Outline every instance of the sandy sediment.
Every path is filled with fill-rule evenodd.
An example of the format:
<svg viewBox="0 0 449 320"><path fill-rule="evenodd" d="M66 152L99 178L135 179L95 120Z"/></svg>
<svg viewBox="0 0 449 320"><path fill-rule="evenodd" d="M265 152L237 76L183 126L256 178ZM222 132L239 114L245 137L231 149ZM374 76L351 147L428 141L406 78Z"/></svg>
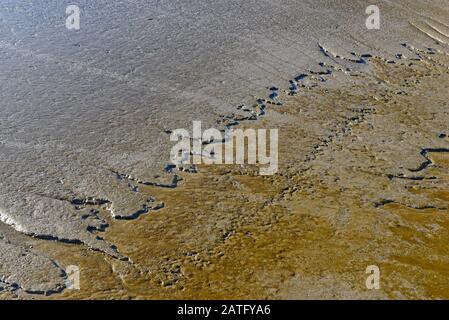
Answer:
<svg viewBox="0 0 449 320"><path fill-rule="evenodd" d="M365 57L367 70L353 71L333 65L319 65L298 80L299 91L293 95L289 88L280 89L278 99L283 105L265 103L267 115L256 122L242 121L240 127L279 128L279 173L273 176L259 176L257 166L199 166L196 173L178 172L182 179L174 189L151 185L139 185L140 191L153 196L165 206L132 220L113 220L106 210L107 206L96 206L98 216L108 224L107 229L94 231L95 235L115 245L122 258L91 250L83 245L26 238L33 251L47 252L49 261L58 261L61 266L78 265L81 272L81 290L68 290L51 294L51 298L283 298L368 298L449 298L449 291L445 284L448 274L449 256L447 250L449 220L448 214L449 194L449 141L448 120L449 55L430 49L421 50L405 45L410 54L386 60L379 57ZM381 271L381 290L368 290L365 285L368 265L377 265ZM17 290L4 290L3 296L44 297Z"/></svg>

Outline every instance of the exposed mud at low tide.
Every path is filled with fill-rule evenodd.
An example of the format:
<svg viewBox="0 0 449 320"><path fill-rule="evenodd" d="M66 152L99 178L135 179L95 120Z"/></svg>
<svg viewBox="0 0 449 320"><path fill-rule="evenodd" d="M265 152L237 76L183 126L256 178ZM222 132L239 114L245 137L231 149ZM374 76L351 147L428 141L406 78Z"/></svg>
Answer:
<svg viewBox="0 0 449 320"><path fill-rule="evenodd" d="M366 57L370 72L347 72L343 69L308 77L308 82L298 79L301 90L292 95L291 88L278 88L275 98L283 104L268 104L266 117L256 122L241 122L243 127L280 128L279 174L268 177L259 176L256 166L198 166L198 173L178 172L182 179L174 189L140 183L139 192L155 196L164 207L129 221L112 219L106 211L107 206L97 206L97 216L109 225L104 231L96 230L94 234L115 245L124 259L91 250L85 246L23 237L31 250L47 253L49 261L58 261L60 266L75 265L80 266L81 290L67 290L49 295L54 298L366 298L449 298L447 282L449 259L447 244L449 240L449 136L448 122L449 57L442 53L408 47L410 54L389 61L376 57ZM378 265L381 271L381 290L367 290L365 269L368 265ZM4 290L3 297L14 296L40 298L40 294L27 293L17 290Z"/></svg>
<svg viewBox="0 0 449 320"><path fill-rule="evenodd" d="M441 0L380 0L381 30L366 29L366 1L290 0L275 1L199 0L76 1L81 10L81 30L68 30L65 25L67 0L5 1L0 2L0 76L2 104L0 108L0 289L2 296L36 297L77 295L94 297L223 295L227 287L218 284L234 262L244 258L237 242L242 231L247 241L254 234L282 239L275 226L294 223L287 218L304 212L301 204L310 199L310 211L318 226L330 219L330 231L346 225L356 213L344 207L350 203L364 213L372 211L388 221L392 205L414 210L445 210L445 179L433 171L447 152L447 82L448 6ZM204 127L226 128L239 126L281 128L282 149L280 174L270 178L257 177L257 167L175 167L169 163L170 133L200 119ZM348 277L344 285L335 274L281 273L284 266L307 263L285 258L268 262L265 279L293 289L283 293L269 288L244 270L241 290L256 289L249 294L288 296L298 291L292 278L337 288L326 293L333 296L341 283L345 297L356 294ZM78 292L66 290L68 265L82 266L82 287L92 288ZM320 206L329 193L342 214L337 219ZM324 294L319 290L307 292L309 296ZM223 275L215 274L209 268L217 268Z"/></svg>

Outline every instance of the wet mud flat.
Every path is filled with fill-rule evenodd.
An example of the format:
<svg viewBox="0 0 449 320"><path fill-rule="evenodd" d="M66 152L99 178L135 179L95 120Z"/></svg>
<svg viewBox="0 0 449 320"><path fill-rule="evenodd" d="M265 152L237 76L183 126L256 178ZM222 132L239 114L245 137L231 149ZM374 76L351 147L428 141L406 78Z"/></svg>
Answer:
<svg viewBox="0 0 449 320"><path fill-rule="evenodd" d="M366 31L366 1L289 0L274 1L179 1L138 0L115 2L78 0L82 13L81 30L66 30L64 14L69 1L42 0L28 3L10 0L0 2L0 76L2 103L0 114L0 295L8 297L127 297L218 296L226 291L222 278L244 277L241 291L229 282L229 294L286 295L261 282L270 280L276 288L296 275L333 280L335 276L310 272L313 252L305 253L304 262L283 256L265 259L259 249L239 266L260 264L236 275L223 272L245 256L238 241L240 232L257 247L271 238L288 243L284 233L277 235L276 225L294 213L301 214L308 199L313 219L331 219L330 230L347 224L353 214L344 209L336 221L326 216L324 190L338 199L346 198L365 214L374 207L380 218L391 217L387 208L398 205L417 210L445 209L444 186L432 201L424 190L445 184L437 175L425 175L446 155L447 55L449 29L447 25L448 8L442 1L380 1L383 29ZM241 126L282 129L281 169L275 177L261 178L254 167L173 167L169 162L170 130L189 127L198 119L207 127L225 128ZM67 289L68 266L81 267L81 291ZM345 208L345 201L328 200L337 208ZM297 231L308 225L312 229L312 221L298 222ZM272 241L281 250L291 250L278 242ZM348 281L348 296L355 282ZM300 252L292 252L291 257L301 257ZM380 250L379 257L391 256Z"/></svg>
<svg viewBox="0 0 449 320"><path fill-rule="evenodd" d="M38 292L26 292L5 286L1 298L118 298L122 299L259 298L364 298L371 299L418 298L449 298L447 282L449 258L447 247L449 237L449 133L448 129L449 55L430 49L419 49L403 44L410 54L388 60L374 56L365 58L368 71L349 71L335 64L319 65L296 80L300 90L293 93L290 87L279 88L275 100L265 99L267 115L256 122L242 121L240 127L279 128L279 173L273 176L259 177L257 166L199 166L196 172L179 172L180 180L175 189L141 184L140 192L153 196L165 206L131 220L113 220L106 210L106 205L96 205L97 213L107 224L107 229L94 231L95 235L116 246L122 258L89 249L84 245L30 238L10 230L4 231L12 239L20 238L24 253L45 252L49 262L56 261L62 266L75 265L80 267L81 290L56 289L45 296ZM381 272L381 290L366 290L367 265L377 265Z"/></svg>

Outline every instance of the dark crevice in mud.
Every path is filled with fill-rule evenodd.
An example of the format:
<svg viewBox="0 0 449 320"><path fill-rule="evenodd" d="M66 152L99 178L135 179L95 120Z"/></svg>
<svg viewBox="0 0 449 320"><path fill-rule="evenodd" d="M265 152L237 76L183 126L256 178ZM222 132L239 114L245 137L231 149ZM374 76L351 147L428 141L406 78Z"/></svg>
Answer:
<svg viewBox="0 0 449 320"><path fill-rule="evenodd" d="M374 203L374 207L379 208L377 207L381 207L387 204L395 203L395 201L393 200L387 199L383 199L379 201Z"/></svg>
<svg viewBox="0 0 449 320"><path fill-rule="evenodd" d="M18 289L20 289L20 286L16 283L12 283L5 280L3 276L0 276L0 293L4 291L6 291L12 293L16 295Z"/></svg>
<svg viewBox="0 0 449 320"><path fill-rule="evenodd" d="M332 60L338 63L337 59L353 63L362 64L366 64L367 62L366 58L368 58L373 57L369 54L365 54L358 56L353 52L351 53L351 57L344 57L331 51L323 46L322 44L318 43L319 50L327 57ZM345 70L349 72L349 69Z"/></svg>
<svg viewBox="0 0 449 320"><path fill-rule="evenodd" d="M198 168L194 165L193 165L183 164L185 165L177 166L176 169L180 172L192 173L196 173L198 172Z"/></svg>
<svg viewBox="0 0 449 320"><path fill-rule="evenodd" d="M153 186L163 188L175 188L177 187L179 182L183 180L181 176L180 178L177 174L172 175L172 181L169 183L165 183L146 181L141 180L137 178L135 178L130 175L122 173L116 171L112 171L120 181L125 179L134 182L138 184L149 186ZM176 167L175 165L171 165L169 164L164 167L164 171L171 173ZM133 190L135 190L135 186L133 186Z"/></svg>
<svg viewBox="0 0 449 320"><path fill-rule="evenodd" d="M311 70L305 73L300 73L289 81L289 86L288 90L281 90L288 95L292 96L297 94L301 87L306 87L305 84L298 83L308 78L321 82L327 81L324 77L332 75L334 71L339 71L345 73L351 69L340 66L340 62L335 59L345 60L352 63L367 63L367 59L372 58L372 54L362 54L358 57L356 53L351 53L351 55L358 58L347 58L334 54L326 49L322 45L318 44L321 51L328 57L338 65L336 66L322 62L317 64L324 70L315 71ZM219 124L224 124L227 129L237 126L245 121L253 120L257 120L266 114L267 104L281 106L283 103L278 100L281 89L277 86L273 86L268 88L270 92L268 99L262 98L258 98L256 103L250 108L244 105L240 105L236 108L241 111L247 112L251 115L246 116L231 114L221 115L221 119L216 121ZM334 139L351 133L351 126L364 121L366 116L376 112L375 108L367 107L363 107L357 109L353 108L352 112L357 114L344 120L337 128L334 128L333 133L327 137L324 137L321 142L314 146L314 150L310 154L306 156L306 162L314 160L324 147L328 147Z"/></svg>
<svg viewBox="0 0 449 320"><path fill-rule="evenodd" d="M149 186L153 186L163 188L175 188L177 187L179 182L182 181L182 178L176 175L174 175L172 179L172 182L167 184L155 182L142 181L138 181L138 183Z"/></svg>
<svg viewBox="0 0 449 320"><path fill-rule="evenodd" d="M345 135L351 132L351 126L365 120L365 116L376 112L376 108L368 108L359 111L360 114L347 119L331 130L332 132L329 136L323 137L319 143L314 146L314 150L307 155L305 161L306 162L315 160L322 151L323 148L327 147L336 139L341 135ZM373 56L369 54L360 55L360 59L349 59L333 53L328 50L323 46L319 45L321 52L327 57L338 64L341 63L335 59L344 60L356 63L367 63ZM418 206L405 204L389 199L384 199L373 204L376 208L384 206L391 203L396 203L405 207L418 210L432 209L441 210L447 210L447 208L433 205L426 205ZM290 87L290 92L296 91L297 82L304 79L309 76L314 74L319 75L325 75L329 73L329 70L337 70L347 74L350 69L338 69L330 64L324 71L312 71L308 74L301 74L289 83L294 85ZM421 155L425 157L426 161L420 165L417 169L410 169L411 172L418 172L423 170L433 163L427 156L430 152L449 152L449 148L426 148L421 150ZM388 174L387 176L390 180L397 179L403 179L417 181L432 180L436 180L438 177L417 175L418 176L409 176L401 174ZM396 63L394 60L388 60L377 56L375 57L387 64ZM394 57L399 60L404 59L403 55L398 54ZM447 136L440 133L440 138L444 138ZM300 171L303 172L308 171L310 167ZM424 60L421 58L413 60L419 61ZM324 68L324 62L319 65ZM356 54L351 55L356 56Z"/></svg>
<svg viewBox="0 0 449 320"><path fill-rule="evenodd" d="M236 109L244 114L229 113L231 114L219 115L219 119L215 120L216 124L223 126L222 131L229 129L238 125L244 121L254 121L258 119L265 114L266 104L265 106L266 99L258 99L256 105L255 103L252 107L248 107L244 105L239 105Z"/></svg>
<svg viewBox="0 0 449 320"><path fill-rule="evenodd" d="M85 244L84 242L78 239L70 239L60 238L52 235L48 235L31 233L32 234L29 234L31 237L42 240L57 241L62 243L71 244Z"/></svg>
<svg viewBox="0 0 449 320"><path fill-rule="evenodd" d="M172 172L176 169L176 165L172 164L168 164L164 167L164 171L168 173L174 173Z"/></svg>
<svg viewBox="0 0 449 320"><path fill-rule="evenodd" d="M81 216L81 219L85 220L89 218L93 218L97 220L103 222L96 226L88 226L87 229L90 233L103 232L105 232L108 227L109 227L109 223L108 223L101 218L100 218L99 214L100 212L98 210L94 209L90 209L89 213Z"/></svg>
<svg viewBox="0 0 449 320"><path fill-rule="evenodd" d="M110 201L105 199L100 199L93 197L88 197L83 199L77 198L71 200L71 204L79 206L80 205L88 205L99 206L110 203Z"/></svg>
<svg viewBox="0 0 449 320"><path fill-rule="evenodd" d="M289 88L288 94L291 96L292 96L296 95L299 91L299 86L297 81L295 80L289 80L290 85Z"/></svg>
<svg viewBox="0 0 449 320"><path fill-rule="evenodd" d="M63 238L50 234L42 234L31 232L23 232L27 235L34 238L47 241L55 241L67 244L83 245L94 251L100 252L114 258L125 261L131 262L130 258L122 255L118 250L116 246L107 242L101 237L97 235L94 239L101 241L105 241L106 245L109 249L104 249L95 246L81 239L75 238ZM82 210L94 206L100 207L107 205L106 210L111 210L112 201L106 199L93 196L87 197L75 197L71 198L67 197L56 197L40 194L36 195L61 201L69 202L73 206L75 210ZM112 214L112 217L117 220L133 220L146 213L153 210L158 210L164 208L164 203L156 203L154 197L149 197L146 203L142 205L141 209L133 213L128 215ZM92 225L87 225L86 230L89 234L95 235L99 232L105 232L110 225L100 217L97 209L91 208L89 212L80 216L80 220L85 220L92 219L99 222ZM153 183L141 181L136 181L128 175L118 173L114 172L119 180L125 179L145 185L151 185L166 188L175 188L182 179L175 174L171 183L167 184ZM133 192L138 192L138 188L130 183L129 186Z"/></svg>
<svg viewBox="0 0 449 320"><path fill-rule="evenodd" d="M22 292L29 295L44 296L48 297L49 296L61 293L67 288L64 286L59 286L53 289L49 290L38 290L28 289L23 287L18 283L13 283L15 282L10 283L5 280L1 280L0 283L0 293L3 291L7 291L13 294L18 298L19 298L21 294L20 293Z"/></svg>
<svg viewBox="0 0 449 320"><path fill-rule="evenodd" d="M13 294L18 298L20 297L21 293L29 294L30 295L49 296L63 292L67 287L67 275L63 267L58 264L57 261L47 257L52 265L58 269L59 274L61 282L60 284L56 284L53 288L46 290L40 290L29 288L25 288L19 281L15 282L8 281L4 275L0 275L0 293L3 291L7 291ZM30 250L26 250L27 253L30 253Z"/></svg>
<svg viewBox="0 0 449 320"><path fill-rule="evenodd" d="M414 172L419 172L425 169L432 164L432 161L431 160L427 160L421 164L418 168L414 169L409 169L409 171Z"/></svg>
<svg viewBox="0 0 449 320"><path fill-rule="evenodd" d="M33 295L38 295L49 296L63 292L65 289L65 287L62 287L57 289L44 291L40 290L30 290L21 288L25 293Z"/></svg>
<svg viewBox="0 0 449 320"><path fill-rule="evenodd" d="M144 205L142 209L138 211L131 215L122 216L118 215L115 215L115 219L120 220L132 220L136 219L140 216L144 214L149 212L150 210L153 211L159 210L165 207L165 204L163 203L158 203L153 207L149 208L148 206Z"/></svg>
<svg viewBox="0 0 449 320"><path fill-rule="evenodd" d="M156 203L156 199L153 197L149 197L147 201L147 203L154 203L154 206L149 206L146 204L142 205L142 208L134 213L130 215L123 215L115 214L114 217L117 220L132 220L136 219L140 216L151 211L156 211L161 209L165 207L165 206L164 202Z"/></svg>
<svg viewBox="0 0 449 320"><path fill-rule="evenodd" d="M399 174L399 175L388 174L387 176L390 180L397 179L411 180L418 181L429 180L433 180L437 179L437 177L431 176L432 177L418 176L407 176Z"/></svg>
<svg viewBox="0 0 449 320"><path fill-rule="evenodd" d="M431 58L431 55L434 55L437 51L436 49L432 48L427 48L427 51L416 48L413 46L406 43L404 43L400 44L418 57L418 61L425 60L431 61L434 64L444 68L449 69L449 66L437 60Z"/></svg>
<svg viewBox="0 0 449 320"><path fill-rule="evenodd" d="M449 152L449 148L425 148L421 150L420 154L426 159L418 168L414 169L408 169L409 171L414 172L419 172L424 170L428 167L434 163L428 157L428 153L447 153Z"/></svg>
<svg viewBox="0 0 449 320"><path fill-rule="evenodd" d="M318 64L320 65L319 66L325 69L323 70L318 71L310 70L309 69L309 73L312 75L331 75L333 73L332 68L326 68L326 64L323 62L322 62Z"/></svg>
<svg viewBox="0 0 449 320"><path fill-rule="evenodd" d="M70 197L63 197L51 196L40 193L35 193L35 195L36 195L61 201L69 202L72 206L73 205L76 210L80 210L84 208L86 206L100 206L111 203L109 200L95 197L75 198L77 197L68 198Z"/></svg>
<svg viewBox="0 0 449 320"><path fill-rule="evenodd" d="M28 233L28 235L34 238L42 240L50 241L54 241L67 244L83 245L87 247L91 250L105 254L113 258L118 259L124 261L130 261L129 257L124 256L118 251L116 245L108 243L109 247L112 251L111 253L105 251L99 248L93 246L86 242L79 239L71 239L61 238L53 235L43 234ZM101 237L97 237L97 240L101 240L105 241Z"/></svg>
<svg viewBox="0 0 449 320"><path fill-rule="evenodd" d="M110 257L116 259L132 263L132 261L129 257L124 255L119 252L116 246L112 244L111 246L110 244L110 248L116 252L117 252L117 255L110 254L99 248L94 247L87 245L92 251L101 252L99 253L105 254Z"/></svg>
<svg viewBox="0 0 449 320"><path fill-rule="evenodd" d="M223 126L223 127L220 131L224 132L237 126L241 124L242 122L260 120L258 119L266 115L267 104L278 106L282 106L282 102L278 100L280 92L280 88L273 86L268 88L270 92L268 99L264 98L256 98L256 101L253 105L249 107L244 104L239 105L235 108L240 112L238 114L234 113L223 114L219 115L219 119L215 120L216 124Z"/></svg>
<svg viewBox="0 0 449 320"><path fill-rule="evenodd" d="M420 164L418 168L414 169L408 169L409 171L414 172L418 172L422 171L432 164L432 161L428 159L427 160Z"/></svg>
<svg viewBox="0 0 449 320"><path fill-rule="evenodd" d="M106 230L109 226L109 224L105 222L106 223L103 223L98 226L89 226L87 227L87 231L91 233L101 232L105 232Z"/></svg>

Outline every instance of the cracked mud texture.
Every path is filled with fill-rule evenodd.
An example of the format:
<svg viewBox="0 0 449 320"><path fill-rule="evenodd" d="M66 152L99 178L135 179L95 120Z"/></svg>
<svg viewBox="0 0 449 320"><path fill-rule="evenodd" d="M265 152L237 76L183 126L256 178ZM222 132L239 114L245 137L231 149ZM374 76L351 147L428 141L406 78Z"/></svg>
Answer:
<svg viewBox="0 0 449 320"><path fill-rule="evenodd" d="M445 285L446 269L447 199L448 102L447 7L443 2L402 1L381 3L385 28L396 32L367 32L364 26L365 1L343 1L335 4L324 1L178 2L79 2L86 16L81 30L73 34L64 28L65 1L38 1L26 5L7 0L0 4L2 15L0 43L2 96L0 115L0 200L1 240L0 291L3 297L39 298L48 293L57 298L314 298L436 298L449 296ZM166 170L170 147L168 132L179 127L191 128L191 120L202 120L204 127L237 125L281 129L280 174L262 179L253 167L207 167ZM382 269L382 290L374 292L364 289L365 267L377 263ZM81 265L81 291L64 290L66 265Z"/></svg>

